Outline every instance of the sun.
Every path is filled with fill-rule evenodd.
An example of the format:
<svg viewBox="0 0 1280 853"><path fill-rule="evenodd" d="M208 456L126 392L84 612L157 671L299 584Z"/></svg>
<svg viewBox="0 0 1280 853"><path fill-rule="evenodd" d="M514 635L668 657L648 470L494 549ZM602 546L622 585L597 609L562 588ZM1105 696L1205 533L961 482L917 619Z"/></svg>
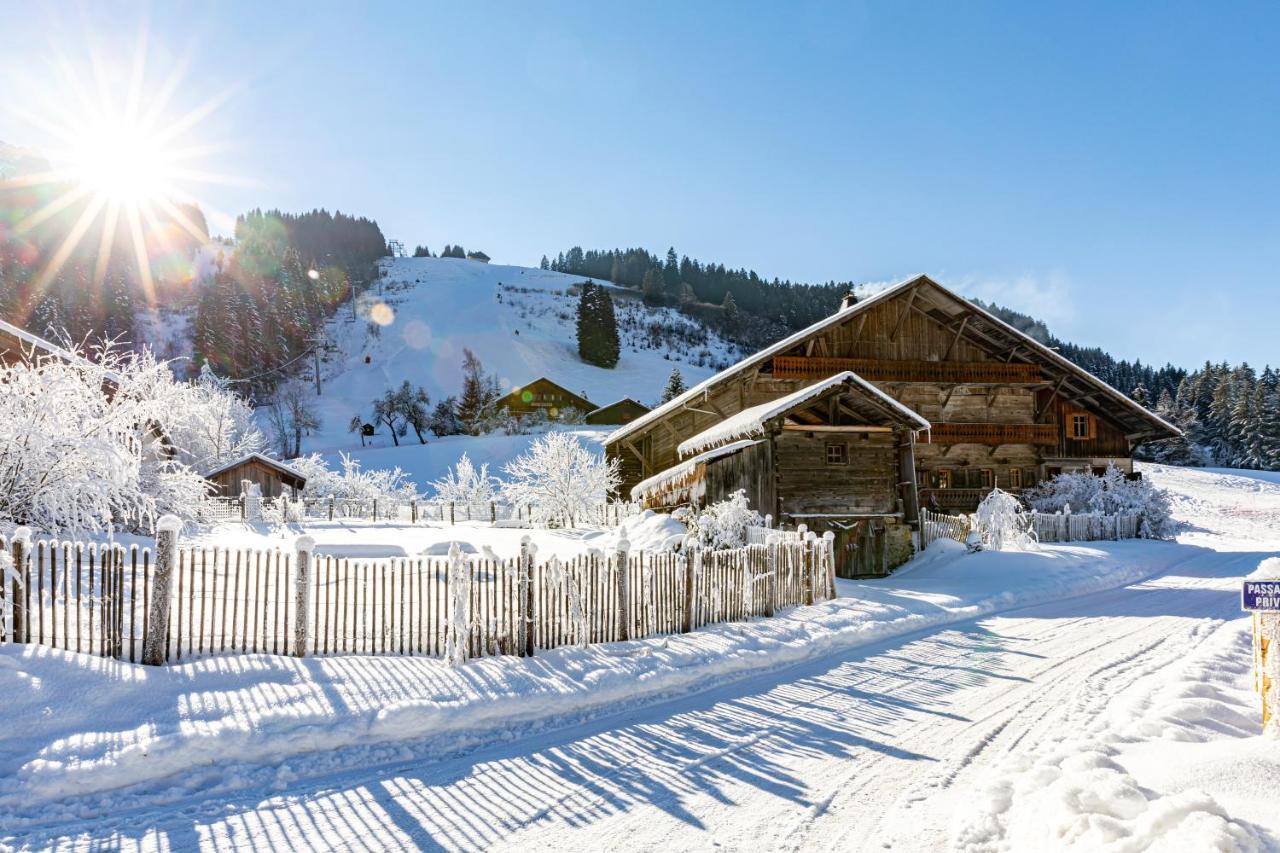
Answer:
<svg viewBox="0 0 1280 853"><path fill-rule="evenodd" d="M83 129L81 138L69 152L67 170L71 178L87 190L109 202L127 205L147 205L157 203L174 191L173 157L153 131L121 117L96 121Z"/></svg>
<svg viewBox="0 0 1280 853"><path fill-rule="evenodd" d="M236 87L232 86L183 111L174 109L184 98L184 66L177 66L158 78L147 73L148 56L145 32L133 56L114 63L93 45L81 52L93 58L87 65L71 61L66 53L56 53L44 75L20 68L21 76L7 82L7 90L16 96L0 104L0 108L45 139L38 147L50 164L49 171L0 181L0 188L28 187L43 191L48 200L15 222L16 235L34 233L43 223L72 211L80 211L57 248L43 255L34 281L36 292L50 284L83 242L100 234L93 285L101 285L118 236L129 245L145 295L150 300L154 291L152 265L173 258L176 244L210 239L203 223L197 225L187 213L196 205L205 218L232 221L224 212L210 206L193 191L197 185L246 183L208 169L206 159L220 148L202 139L207 119L227 102ZM184 233L182 241L175 239L175 228Z"/></svg>

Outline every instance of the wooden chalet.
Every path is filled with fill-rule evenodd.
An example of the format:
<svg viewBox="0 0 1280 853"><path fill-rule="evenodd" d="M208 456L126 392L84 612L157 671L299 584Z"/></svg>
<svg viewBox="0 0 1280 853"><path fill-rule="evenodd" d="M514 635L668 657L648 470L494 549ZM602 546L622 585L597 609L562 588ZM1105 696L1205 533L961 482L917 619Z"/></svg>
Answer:
<svg viewBox="0 0 1280 853"><path fill-rule="evenodd" d="M648 407L630 398L624 398L613 403L601 407L587 413L585 419L586 424L603 425L619 425L627 423L651 410Z"/></svg>
<svg viewBox="0 0 1280 853"><path fill-rule="evenodd" d="M913 446L913 470L903 472L897 486L907 522L915 523L917 505L970 511L994 485L1014 493L1065 470L1103 470L1109 463L1131 473L1133 449L1142 442L1178 435L1176 428L1067 359L924 275L913 277L857 303L848 300L835 314L749 357L613 432L606 440L606 454L620 462L624 494L646 480L691 458L690 439L750 408L775 401L843 372L853 373L932 425ZM824 484L840 464L838 455L817 470L808 470L786 489L775 488L773 501L755 506L783 522L804 521L809 507L799 495L806 488L829 509L828 530L839 512L855 517L867 507L862 483L849 483L845 508L836 510ZM795 464L781 453L769 462L775 484L792 475L784 469Z"/></svg>
<svg viewBox="0 0 1280 853"><path fill-rule="evenodd" d="M540 377L514 390L497 402L498 408L505 408L512 414L518 417L528 415L538 411L544 411L551 418L556 418L561 410L572 408L584 413L593 412L598 408L596 404L544 377Z"/></svg>
<svg viewBox="0 0 1280 853"><path fill-rule="evenodd" d="M222 466L204 475L206 480L214 487L214 496L236 498L243 494L243 482L257 483L263 498L276 498L287 496L294 500L298 499L306 483L306 478L297 471L278 461L259 453L253 453L240 459Z"/></svg>
<svg viewBox="0 0 1280 853"><path fill-rule="evenodd" d="M466 256L468 260L477 261L483 263L489 263L491 259L488 255L480 251L476 251L472 252L468 252Z"/></svg>

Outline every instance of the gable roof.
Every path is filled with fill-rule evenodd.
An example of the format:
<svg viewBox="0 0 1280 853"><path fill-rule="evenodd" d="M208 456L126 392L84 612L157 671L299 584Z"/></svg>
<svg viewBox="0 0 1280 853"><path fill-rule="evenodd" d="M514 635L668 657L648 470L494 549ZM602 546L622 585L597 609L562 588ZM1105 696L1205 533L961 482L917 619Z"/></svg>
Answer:
<svg viewBox="0 0 1280 853"><path fill-rule="evenodd" d="M775 418L784 416L837 390L857 390L867 397L882 420L895 421L916 430L928 430L931 426L929 422L913 410L891 398L851 371L844 371L787 395L743 410L681 443L677 449L681 456L696 453L718 445L764 432L766 423Z"/></svg>
<svg viewBox="0 0 1280 853"><path fill-rule="evenodd" d="M252 461L256 461L267 467L294 478L304 485L307 479L305 475L283 463L261 453L253 452L233 461L220 466L213 470L208 472L203 475L206 479L210 479L229 470Z"/></svg>
<svg viewBox="0 0 1280 853"><path fill-rule="evenodd" d="M979 306L937 283L922 273L905 279L848 307L844 307L827 317L749 356L696 385L669 401L617 429L604 440L606 445L616 442L674 412L727 379L790 349L821 333L916 287L928 286L980 322L967 324L966 331L974 335L984 330L989 344L996 337L1026 350L1042 363L1047 362L1061 372L1064 385L1068 377L1075 377L1076 384L1095 394L1099 394L1120 405L1120 409L1130 415L1131 422L1145 424L1146 431L1138 431L1134 437L1168 437L1182 434L1180 430L1105 382Z"/></svg>
<svg viewBox="0 0 1280 853"><path fill-rule="evenodd" d="M562 392L566 395L582 402L589 404L590 408L584 411L593 411L598 408L595 404L585 397L568 389L544 376L541 376L514 388L499 400L504 400L510 397L517 396L524 390L538 383L544 383Z"/></svg>
<svg viewBox="0 0 1280 853"><path fill-rule="evenodd" d="M649 412L649 407L629 397L625 397L620 399L598 407L587 414L593 414L622 405L629 403Z"/></svg>

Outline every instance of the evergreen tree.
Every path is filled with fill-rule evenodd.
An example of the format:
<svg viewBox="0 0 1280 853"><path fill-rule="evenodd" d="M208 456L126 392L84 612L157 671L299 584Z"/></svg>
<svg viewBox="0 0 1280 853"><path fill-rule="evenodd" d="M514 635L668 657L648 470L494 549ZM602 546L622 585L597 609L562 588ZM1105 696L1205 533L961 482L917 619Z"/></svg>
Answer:
<svg viewBox="0 0 1280 853"><path fill-rule="evenodd" d="M684 393L687 389L681 373L678 367L673 367L664 389L660 403L664 404Z"/></svg>
<svg viewBox="0 0 1280 853"><path fill-rule="evenodd" d="M589 280L581 285L579 302L577 310L577 334L579 355L587 363L606 368L615 368L620 356L620 344L615 314L611 297L605 288Z"/></svg>
<svg viewBox="0 0 1280 853"><path fill-rule="evenodd" d="M493 415L492 408L500 396L497 385L496 379L486 374L480 361L471 350L464 348L462 393L456 404L455 410L462 430L471 435L479 435L485 418Z"/></svg>
<svg viewBox="0 0 1280 853"><path fill-rule="evenodd" d="M550 270L550 263L547 256L544 254L541 259L540 264L540 270Z"/></svg>

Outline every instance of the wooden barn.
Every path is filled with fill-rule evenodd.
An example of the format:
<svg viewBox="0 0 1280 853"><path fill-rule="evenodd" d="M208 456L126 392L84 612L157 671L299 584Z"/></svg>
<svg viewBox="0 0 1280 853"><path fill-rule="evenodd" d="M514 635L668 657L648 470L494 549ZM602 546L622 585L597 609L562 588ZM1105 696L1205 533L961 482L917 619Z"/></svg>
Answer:
<svg viewBox="0 0 1280 853"><path fill-rule="evenodd" d="M285 464L261 454L254 453L207 473L205 477L215 489L213 496L235 498L242 496L244 481L258 484L262 498L276 498L284 496L297 500L306 484L306 478Z"/></svg>
<svg viewBox="0 0 1280 853"><path fill-rule="evenodd" d="M908 523L917 521L907 493L916 488L920 505L970 511L993 486L1016 492L1064 470L1100 470L1111 463L1131 473L1133 450L1139 443L1178 435L1176 428L1059 354L923 275L899 283L858 303L848 300L835 314L747 358L613 432L606 440L606 454L620 462L624 494L641 482L687 460L688 440L752 407L777 400L842 372L851 372L932 425L914 446L914 470L900 480L899 489ZM756 507L788 524L803 520L804 511L776 504ZM863 499L852 483L845 512L856 515ZM814 476L810 487L820 491L823 477ZM784 466L780 458L774 464L776 479Z"/></svg>
<svg viewBox="0 0 1280 853"><path fill-rule="evenodd" d="M613 403L601 407L587 413L585 420L586 424L603 425L619 425L627 423L651 410L648 407L630 398L624 398Z"/></svg>
<svg viewBox="0 0 1280 853"><path fill-rule="evenodd" d="M550 418L556 418L561 410L572 408L584 414L598 409L597 405L544 377L540 377L512 391L498 401L497 406L506 409L517 417L531 414L538 411L545 411Z"/></svg>

